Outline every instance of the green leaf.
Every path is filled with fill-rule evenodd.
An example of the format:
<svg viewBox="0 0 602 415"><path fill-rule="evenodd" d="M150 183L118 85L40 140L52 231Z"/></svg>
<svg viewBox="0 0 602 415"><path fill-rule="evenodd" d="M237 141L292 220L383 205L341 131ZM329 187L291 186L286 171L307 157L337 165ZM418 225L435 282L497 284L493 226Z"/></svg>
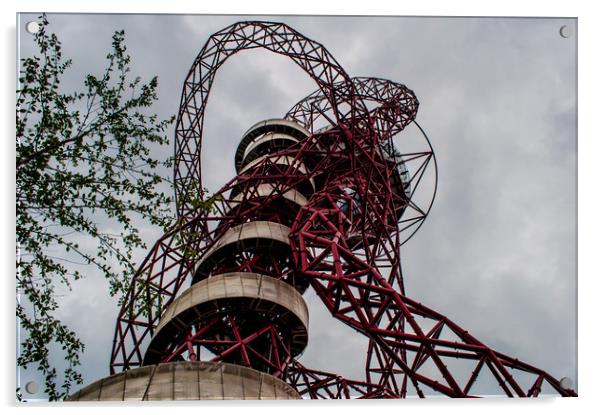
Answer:
<svg viewBox="0 0 602 415"><path fill-rule="evenodd" d="M154 77L146 82L139 77L132 75L123 30L114 32L104 72L86 75L79 91L64 91L62 81L72 63L62 56L61 43L56 35L48 31L50 26L45 14L40 17L41 29L34 37L38 52L21 60L16 113L16 193L17 203L16 236L21 255L17 259L17 316L23 336L17 363L20 367L36 366L45 378L44 390L50 400L59 400L67 396L72 387L82 382L81 374L76 371L85 347L76 333L58 319L58 293L71 289L71 283L96 269L108 280L107 293L122 298L135 272L134 253L145 245L135 224L142 222L163 229L174 222L171 199L158 189L160 185L169 182L171 159L161 160L151 155L166 153L150 150L169 144L165 133L175 118L161 119L150 110L157 99L158 79ZM161 309L162 305L153 299L145 307ZM50 362L65 361L60 373ZM62 351L63 357L51 357L55 349Z"/></svg>

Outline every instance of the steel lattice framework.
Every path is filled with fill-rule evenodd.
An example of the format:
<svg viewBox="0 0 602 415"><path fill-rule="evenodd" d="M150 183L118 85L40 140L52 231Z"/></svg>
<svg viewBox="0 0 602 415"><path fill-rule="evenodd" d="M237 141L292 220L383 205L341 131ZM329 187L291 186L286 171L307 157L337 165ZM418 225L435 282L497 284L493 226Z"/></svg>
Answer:
<svg viewBox="0 0 602 415"><path fill-rule="evenodd" d="M281 23L249 21L234 24L212 35L196 58L184 84L176 130L174 175L179 222L156 242L140 266L118 316L111 360L111 374L155 362L209 359L253 367L283 379L304 396L312 398L399 398L440 394L452 397L470 397L480 378L493 376L501 395L538 397L544 386L562 396L576 396L575 391L562 388L559 381L546 372L488 347L443 315L406 295L401 272L400 248L419 228L429 211L436 189L436 165L431 145L424 134L423 149L404 153L395 149L392 138L410 125L423 133L415 121L419 103L412 91L403 85L383 79L349 77L325 47ZM211 197L203 193L201 155L204 115L215 73L232 54L253 48L262 48L290 58L316 82L318 89L295 105L284 117L308 130L308 135L248 165ZM219 312L173 332L169 344L154 345L161 316L188 286L230 272L262 274L290 285L301 293L310 286L333 316L369 339L363 380L349 380L332 373L306 368L296 358L301 340L274 319L251 321L240 316L240 309L221 307ZM229 262L213 263L206 270L198 263L212 254L232 231L259 221L286 227L288 244L268 254L258 246L243 252ZM301 194L304 201L292 209L290 194ZM417 203L416 191L430 194L423 202ZM426 175L435 179L430 187L423 183ZM209 199L214 207L205 208Z"/></svg>

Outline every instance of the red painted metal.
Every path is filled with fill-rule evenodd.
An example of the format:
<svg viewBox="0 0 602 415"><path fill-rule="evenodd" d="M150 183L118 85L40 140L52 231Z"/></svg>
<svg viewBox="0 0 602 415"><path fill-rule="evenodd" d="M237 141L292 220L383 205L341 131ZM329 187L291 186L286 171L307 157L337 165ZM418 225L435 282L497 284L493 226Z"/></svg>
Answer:
<svg viewBox="0 0 602 415"><path fill-rule="evenodd" d="M207 359L229 361L256 367L285 379L303 395L312 398L399 398L442 394L452 397L474 397L480 380L489 375L496 383L489 394L502 393L509 396L538 396L544 387L561 396L577 396L573 390L564 390L556 379L544 371L488 347L451 320L406 295L401 272L400 246L416 232L429 212L436 189L436 166L433 151L425 134L423 150L403 153L396 150L392 138L410 125L424 133L415 122L419 101L405 85L374 78L350 78L325 48L281 23L261 22L239 22L213 34L195 60L184 85L176 129L175 182L180 222L156 242L137 272L118 317L111 361L111 373L142 365L145 351L162 312L193 279L194 267L200 257L232 226L255 220L269 220L290 226L290 252L268 260L258 253L244 255L218 272L253 271L286 281L302 292L310 285L333 316L369 339L364 380L349 380L335 374L306 368L294 358L282 328L267 324L250 327L231 312L209 321L196 322L163 357L162 361ZM207 199L202 190L201 145L205 107L216 71L234 53L259 47L289 57L315 81L319 89L295 105L284 117L305 127L312 134L298 144L278 151L277 156L288 156L305 164L307 172L276 164L270 157L226 183L214 196L216 206L208 212L192 202L191 195ZM300 210L277 208L270 204L279 195L313 178L317 188ZM257 183L275 183L273 198L256 195ZM243 197L236 210L228 204L232 189ZM417 191L431 195L421 204L416 201ZM426 176L435 177L432 187L423 184ZM202 348L213 351L204 357ZM253 346L262 338L260 347Z"/></svg>

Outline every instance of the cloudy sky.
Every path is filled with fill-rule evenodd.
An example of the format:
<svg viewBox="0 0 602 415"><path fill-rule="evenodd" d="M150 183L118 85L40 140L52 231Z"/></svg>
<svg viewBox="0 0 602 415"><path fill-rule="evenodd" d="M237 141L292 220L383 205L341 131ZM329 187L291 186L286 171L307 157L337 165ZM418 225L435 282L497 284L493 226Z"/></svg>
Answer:
<svg viewBox="0 0 602 415"><path fill-rule="evenodd" d="M159 76L159 101L155 109L162 118L177 113L182 84L195 56L211 34L238 20L281 20L326 47L351 76L374 76L404 83L415 92L420 102L417 120L428 133L436 153L439 169L439 188L433 209L423 228L401 249L407 294L453 319L487 345L544 369L556 377L577 377L576 337L576 35L566 39L558 35L561 25L576 26L575 19L481 18L307 17L275 16L49 15L52 29L63 42L64 55L73 59L73 67L63 85L69 90L78 89L86 73L101 73L113 30L124 29L134 72L146 80ZM315 89L310 79L289 60L260 51L249 51L231 58L216 77L206 116L203 155L205 185L215 191L234 174L233 155L241 134L256 121L281 116L297 101ZM107 375L117 307L101 277L92 273L63 298L62 316L80 335L87 346L81 367L86 384ZM362 379L366 340L332 319L309 291L305 296L310 308L310 343L301 360L307 366ZM33 49L32 40L22 27L36 15L21 15L19 30L21 56L27 56ZM159 234L153 229L142 230L150 246ZM24 371L21 382L37 378L33 371ZM395 139L403 151L403 134ZM173 154L170 146L161 157Z"/></svg>

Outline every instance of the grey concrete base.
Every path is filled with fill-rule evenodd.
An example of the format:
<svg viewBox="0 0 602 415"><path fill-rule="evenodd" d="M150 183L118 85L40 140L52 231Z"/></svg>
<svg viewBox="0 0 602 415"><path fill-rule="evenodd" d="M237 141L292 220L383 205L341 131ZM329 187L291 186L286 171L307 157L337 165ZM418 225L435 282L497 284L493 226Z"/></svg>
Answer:
<svg viewBox="0 0 602 415"><path fill-rule="evenodd" d="M66 401L120 401L199 400L257 400L261 399L276 400L301 399L297 392L289 385L274 376L241 366L224 363L200 362L175 362L142 367L113 375L90 384L67 398Z"/></svg>

